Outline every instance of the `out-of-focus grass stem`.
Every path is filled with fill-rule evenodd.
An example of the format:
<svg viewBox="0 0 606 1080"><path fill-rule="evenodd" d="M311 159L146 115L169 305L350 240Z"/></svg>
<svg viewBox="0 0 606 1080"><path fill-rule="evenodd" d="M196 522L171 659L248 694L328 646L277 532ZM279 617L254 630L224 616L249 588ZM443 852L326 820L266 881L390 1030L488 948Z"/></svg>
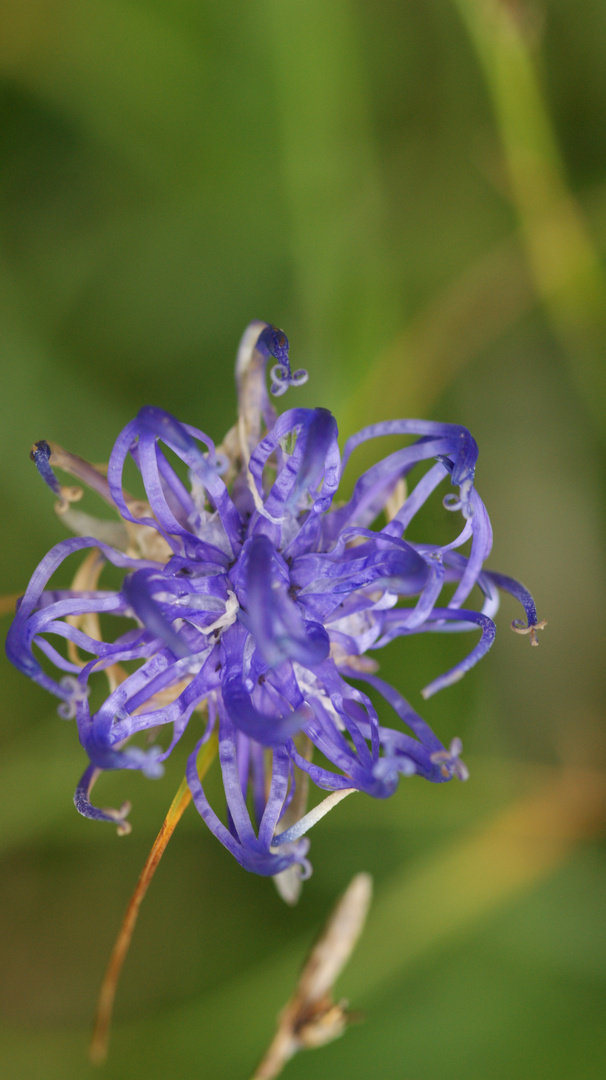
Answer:
<svg viewBox="0 0 606 1080"><path fill-rule="evenodd" d="M365 375L357 381L339 413L340 428L345 437L366 423L391 416L421 416L430 412L439 396L465 366L532 308L536 301L518 237L507 239L475 262L431 299L376 358ZM395 374L406 366L406 379L400 378ZM390 392L386 401L386 386Z"/></svg>
<svg viewBox="0 0 606 1080"><path fill-rule="evenodd" d="M373 918L359 948L358 963L350 974L348 989L355 1000L385 987L397 973L440 944L459 937L555 873L579 845L603 833L606 810L606 776L601 770L576 768L553 769L537 768L533 790L521 794L493 817L473 826L448 848L401 870L377 898Z"/></svg>
<svg viewBox="0 0 606 1080"><path fill-rule="evenodd" d="M492 101L506 163L512 197L520 221L535 287L568 359L570 373L590 415L602 431L606 417L606 369L602 355L606 333L606 276L592 235L581 206L570 191L533 52L532 41L524 25L524 5L513 5L501 0L454 0L480 61Z"/></svg>

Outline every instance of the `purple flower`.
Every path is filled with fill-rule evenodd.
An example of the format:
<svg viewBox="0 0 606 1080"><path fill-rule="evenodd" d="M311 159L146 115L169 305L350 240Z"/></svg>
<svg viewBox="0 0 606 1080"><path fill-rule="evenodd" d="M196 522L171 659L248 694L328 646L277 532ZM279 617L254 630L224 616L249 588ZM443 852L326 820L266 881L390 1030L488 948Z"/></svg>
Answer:
<svg viewBox="0 0 606 1080"><path fill-rule="evenodd" d="M491 548L491 523L474 485L477 445L465 427L419 420L388 421L367 427L349 439L340 455L335 419L327 409L292 408L277 417L266 390L266 365L273 357L272 394L306 381L305 371L291 373L285 334L257 321L244 333L236 362L239 420L219 448L201 431L156 407L145 406L117 437L106 473L50 443L38 442L31 454L44 480L59 498L57 509L76 536L58 543L39 564L21 601L7 640L8 656L17 667L60 699L59 715L74 718L90 763L76 790L76 807L86 817L117 822L124 833L126 810L98 810L90 801L91 786L101 770L123 768L156 776L195 713L202 737L188 760L187 776L194 802L212 832L247 870L274 876L293 867L308 873L306 830L352 789L381 799L394 793L401 776L416 774L434 782L467 777L458 738L447 749L399 692L378 677L371 653L397 637L424 632L476 631L479 637L466 657L423 690L425 698L461 678L492 646L500 589L512 593L522 604L533 644L539 624L531 595L517 582L482 569ZM461 513L462 530L450 544L414 543L404 538L414 515L445 479L456 489L444 498L445 509ZM359 444L386 435L414 438L360 475L348 500L337 499L341 475ZM211 806L196 768L197 751L216 731L227 809L223 820ZM81 490L59 486L54 468L72 473L118 511L120 521L99 520L76 508ZM49 587L52 576L70 555L86 554L70 589ZM126 493L122 474L133 462L142 479L145 500ZM104 672L110 691L96 711L90 710L89 691ZM308 780L332 795L306 815ZM99 587L100 574L108 563L122 571L120 588ZM486 598L481 612L462 607L476 584ZM408 494L404 480L415 466L426 461L429 467ZM441 599L445 586L455 585L451 598ZM398 727L384 726L390 714Z"/></svg>

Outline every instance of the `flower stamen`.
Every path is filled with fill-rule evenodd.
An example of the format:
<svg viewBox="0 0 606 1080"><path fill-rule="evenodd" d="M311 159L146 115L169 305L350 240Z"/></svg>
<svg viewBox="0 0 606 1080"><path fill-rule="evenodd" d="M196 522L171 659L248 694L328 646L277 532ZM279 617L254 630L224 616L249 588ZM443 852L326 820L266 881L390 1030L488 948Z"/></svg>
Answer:
<svg viewBox="0 0 606 1080"><path fill-rule="evenodd" d="M537 631L545 628L547 624L547 620L541 620L531 625L526 626L522 620L514 620L511 624L511 629L518 634L529 635L531 644L538 647L539 643L537 636Z"/></svg>

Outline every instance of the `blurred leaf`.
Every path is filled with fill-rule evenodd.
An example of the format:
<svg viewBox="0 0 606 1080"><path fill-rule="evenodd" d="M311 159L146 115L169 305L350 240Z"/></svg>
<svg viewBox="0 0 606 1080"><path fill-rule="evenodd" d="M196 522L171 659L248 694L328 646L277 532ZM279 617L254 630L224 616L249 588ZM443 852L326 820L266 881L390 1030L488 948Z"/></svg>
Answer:
<svg viewBox="0 0 606 1080"><path fill-rule="evenodd" d="M184 183L198 165L199 130L204 120L207 82L203 50L176 26L168 14L142 5L128 4L115 0L89 0L84 6L74 0L8 0L3 9L3 33L0 48L0 70L56 109L80 123L84 130L118 151L149 179L163 184L174 175L177 164Z"/></svg>
<svg viewBox="0 0 606 1080"><path fill-rule="evenodd" d="M372 421L403 415L422 416L432 411L438 398L452 383L465 365L471 362L529 310L534 302L527 271L518 243L511 239L483 256L422 309L384 350L377 355L374 363L351 393L341 416L343 432L347 434ZM406 369L406 379L398 379L397 372ZM389 402L385 404L385 387L390 387Z"/></svg>

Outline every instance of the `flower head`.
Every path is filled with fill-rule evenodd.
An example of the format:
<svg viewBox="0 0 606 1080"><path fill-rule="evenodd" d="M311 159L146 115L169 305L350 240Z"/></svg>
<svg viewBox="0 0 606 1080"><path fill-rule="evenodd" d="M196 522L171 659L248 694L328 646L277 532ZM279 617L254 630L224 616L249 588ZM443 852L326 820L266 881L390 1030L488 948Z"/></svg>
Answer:
<svg viewBox="0 0 606 1080"><path fill-rule="evenodd" d="M531 595L516 581L484 570L492 539L489 517L474 485L478 447L465 427L420 420L387 421L367 427L349 439L340 455L335 417L325 408L292 408L277 416L266 389L266 366L273 359L271 392L276 397L307 379L306 371L291 373L286 336L277 328L255 321L245 331L235 365L240 417L218 449L206 434L157 407L145 406L117 437L106 472L44 440L31 453L42 477L58 497L57 509L76 536L58 543L39 564L23 597L7 639L8 656L17 667L60 699L60 715L74 718L90 763L76 790L76 808L87 817L113 821L127 832L126 810L101 810L90 803L91 786L101 770L136 769L156 777L194 714L203 715L202 735L189 760L187 775L194 802L212 832L247 870L274 876L295 866L308 873L306 829L325 811L304 812L308 781L331 793L325 809L353 789L381 799L394 793L401 776L418 775L435 783L467 776L458 738L447 749L400 693L377 676L372 653L396 638L427 631L477 631L480 637L464 659L425 688L425 698L459 679L490 649L500 589L514 594L524 607L533 644L539 624ZM447 545L407 541L407 529L420 508L444 480L456 490L444 498L445 509L462 514L461 532ZM347 500L337 500L341 475L358 445L386 435L414 438L360 475ZM196 768L197 750L217 730L227 810L223 820L211 806ZM118 511L119 521L99 520L74 507L82 490L60 486L55 468L76 477ZM70 588L51 588L50 579L65 560L76 552L86 554ZM134 462L145 488L145 501L127 494L123 474L127 462ZM109 694L94 712L90 705L89 687L103 671L109 682ZM351 681L370 687L401 724L385 727L369 695ZM100 573L108 563L122 571L120 588L99 587ZM419 462L429 466L408 495L402 483ZM463 606L476 584L486 598L481 612ZM106 629L106 614L121 628L115 637ZM455 586L450 599L442 599L445 586ZM65 640L64 652L51 642Z"/></svg>

